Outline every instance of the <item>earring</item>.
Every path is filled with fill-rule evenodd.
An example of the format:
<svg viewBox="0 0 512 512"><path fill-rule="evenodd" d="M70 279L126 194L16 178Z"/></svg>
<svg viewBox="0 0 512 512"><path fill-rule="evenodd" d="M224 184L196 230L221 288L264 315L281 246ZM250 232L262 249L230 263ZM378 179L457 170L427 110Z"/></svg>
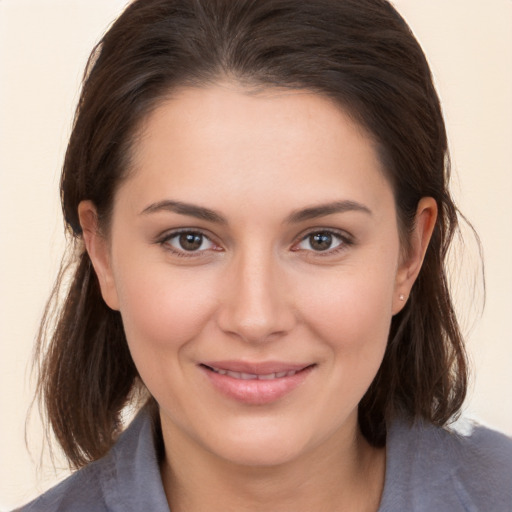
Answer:
<svg viewBox="0 0 512 512"><path fill-rule="evenodd" d="M405 301L405 296L404 294L400 294L399 296L399 300L401 301Z"/></svg>

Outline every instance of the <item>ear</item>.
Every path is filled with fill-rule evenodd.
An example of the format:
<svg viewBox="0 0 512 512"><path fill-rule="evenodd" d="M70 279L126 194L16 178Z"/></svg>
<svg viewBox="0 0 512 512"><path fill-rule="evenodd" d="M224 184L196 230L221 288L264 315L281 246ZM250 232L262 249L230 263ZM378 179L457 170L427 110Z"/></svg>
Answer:
<svg viewBox="0 0 512 512"><path fill-rule="evenodd" d="M108 241L101 233L99 229L97 211L95 206L92 202L87 200L79 203L78 210L79 219L83 234L84 243L98 279L103 299L110 308L114 310L119 310L118 297L112 270L111 265L110 249Z"/></svg>
<svg viewBox="0 0 512 512"><path fill-rule="evenodd" d="M393 299L393 316L403 309L409 296L413 285L421 269L427 248L433 232L437 218L438 210L436 201L431 197L424 197L419 201L416 213L414 229L409 236L409 250L400 263L396 276L395 285L395 291Z"/></svg>

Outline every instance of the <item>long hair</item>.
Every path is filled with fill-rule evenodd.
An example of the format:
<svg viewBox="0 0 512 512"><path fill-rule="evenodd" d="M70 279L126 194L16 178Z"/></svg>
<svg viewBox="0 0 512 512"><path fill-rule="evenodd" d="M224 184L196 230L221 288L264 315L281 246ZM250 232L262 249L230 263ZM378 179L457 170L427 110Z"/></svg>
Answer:
<svg viewBox="0 0 512 512"><path fill-rule="evenodd" d="M203 86L227 79L253 87L281 87L311 91L332 99L374 138L383 167L394 192L401 242L405 249L420 198L432 196L438 204L439 215L422 269L404 309L393 318L383 363L359 406L359 426L369 442L377 446L385 443L386 423L399 415L443 425L459 411L466 393L467 369L463 341L455 316L445 274L445 258L457 225L457 211L448 189L449 167L446 133L440 105L425 56L404 20L386 0L139 0L130 4L95 48L89 60L62 171L61 198L66 227L71 239L69 265L62 271L41 327L38 344L40 363L39 393L50 424L73 467L79 467L106 454L121 430L121 411L143 387L129 352L119 312L110 310L101 297L99 285L84 247L78 216L78 203L90 199L97 209L102 229L108 232L114 194L130 171L131 149L142 120L177 87ZM64 300L54 306L63 281L70 283Z"/></svg>

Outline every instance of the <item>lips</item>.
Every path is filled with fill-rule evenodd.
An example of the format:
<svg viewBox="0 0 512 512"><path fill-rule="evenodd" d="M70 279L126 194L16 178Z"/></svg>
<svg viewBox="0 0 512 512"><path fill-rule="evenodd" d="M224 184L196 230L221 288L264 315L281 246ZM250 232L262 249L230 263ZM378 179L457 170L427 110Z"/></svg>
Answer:
<svg viewBox="0 0 512 512"><path fill-rule="evenodd" d="M260 380L272 380L277 378L290 377L296 374L297 372L296 370L284 371L272 373L264 374L259 374L240 372L231 371L218 368L210 367L211 370L222 375L226 375L233 378L237 379L246 380L251 380L255 379Z"/></svg>
<svg viewBox="0 0 512 512"><path fill-rule="evenodd" d="M246 404L261 405L274 402L288 394L304 382L315 365L311 364L292 364L279 362L249 363L238 361L217 361L204 363L200 365L215 389L229 398Z"/></svg>

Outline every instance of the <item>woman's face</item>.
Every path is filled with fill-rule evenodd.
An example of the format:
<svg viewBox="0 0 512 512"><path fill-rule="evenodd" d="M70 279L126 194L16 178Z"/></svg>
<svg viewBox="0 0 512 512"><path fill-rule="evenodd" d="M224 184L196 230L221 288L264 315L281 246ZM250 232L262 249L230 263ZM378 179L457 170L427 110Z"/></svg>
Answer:
<svg viewBox="0 0 512 512"><path fill-rule="evenodd" d="M277 464L298 458L319 448L353 439L357 431L357 406L382 363L392 316L404 305L398 295L407 294L412 284L411 264L402 262L393 193L378 160L372 141L347 115L326 98L307 92L271 89L252 94L234 85L224 84L206 88L182 89L156 109L145 122L135 149L133 171L116 193L109 242L103 246L101 237L85 236L108 304L121 312L130 350L143 382L159 403L164 433L193 449L234 462L253 465ZM89 205L81 204L81 217L86 225Z"/></svg>

